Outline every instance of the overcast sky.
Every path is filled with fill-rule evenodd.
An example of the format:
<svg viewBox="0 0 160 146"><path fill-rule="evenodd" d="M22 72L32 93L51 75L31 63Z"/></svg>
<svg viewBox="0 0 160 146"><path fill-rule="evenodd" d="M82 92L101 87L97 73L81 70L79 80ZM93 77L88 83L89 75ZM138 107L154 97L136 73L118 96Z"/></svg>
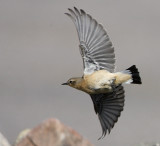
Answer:
<svg viewBox="0 0 160 146"><path fill-rule="evenodd" d="M26 128L31 128L46 119L52 117L57 118L67 125L73 128L95 145L100 146L134 146L138 143L144 141L160 141L160 91L159 89L160 85L159 78L160 70L159 66L160 60L160 0L102 0L98 1L94 0L28 0L0 0L0 101L0 130L12 144L20 131ZM101 127L93 108L92 102L87 94L65 86L60 85L71 77L80 76L83 74L82 61L79 51L78 44L79 46L78 37L72 21L63 13L67 12L67 8L73 8L73 6L83 9L105 27L115 48L116 56L116 61L117 71L124 70L135 63L139 69L143 84L141 85L125 85L126 93L126 98L124 110L114 128L112 129L111 134L100 141L96 141L101 135Z"/></svg>

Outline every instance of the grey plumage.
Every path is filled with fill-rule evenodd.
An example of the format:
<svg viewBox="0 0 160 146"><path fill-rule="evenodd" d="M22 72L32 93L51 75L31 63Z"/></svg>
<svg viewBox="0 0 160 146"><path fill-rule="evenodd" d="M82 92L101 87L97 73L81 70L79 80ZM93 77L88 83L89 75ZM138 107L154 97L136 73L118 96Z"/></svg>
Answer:
<svg viewBox="0 0 160 146"><path fill-rule="evenodd" d="M110 40L105 30L101 24L98 24L96 20L92 18L89 14L86 14L81 8L80 12L77 8L74 7L74 10L70 9L68 9L70 13L64 13L66 14L72 19L76 27L80 43L79 48L80 46L80 51L82 56L84 68L84 74L90 74L94 72L95 71L103 69L107 70L111 72L114 72L115 66L115 58L114 49Z"/></svg>

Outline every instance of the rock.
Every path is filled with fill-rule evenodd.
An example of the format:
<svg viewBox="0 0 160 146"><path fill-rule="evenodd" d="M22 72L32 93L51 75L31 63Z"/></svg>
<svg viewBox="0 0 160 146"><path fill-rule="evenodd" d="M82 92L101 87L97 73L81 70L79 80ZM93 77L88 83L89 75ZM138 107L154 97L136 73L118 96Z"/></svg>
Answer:
<svg viewBox="0 0 160 146"><path fill-rule="evenodd" d="M0 146L10 146L10 145L6 138L0 133Z"/></svg>
<svg viewBox="0 0 160 146"><path fill-rule="evenodd" d="M22 136L21 133L17 141L16 146L93 146L90 142L86 140L75 131L72 129L62 124L59 120L55 119L49 119L36 127L26 132L22 132Z"/></svg>
<svg viewBox="0 0 160 146"><path fill-rule="evenodd" d="M27 135L31 130L32 129L26 129L21 132L20 133L17 138L15 144L15 145L19 143L22 139L26 137Z"/></svg>

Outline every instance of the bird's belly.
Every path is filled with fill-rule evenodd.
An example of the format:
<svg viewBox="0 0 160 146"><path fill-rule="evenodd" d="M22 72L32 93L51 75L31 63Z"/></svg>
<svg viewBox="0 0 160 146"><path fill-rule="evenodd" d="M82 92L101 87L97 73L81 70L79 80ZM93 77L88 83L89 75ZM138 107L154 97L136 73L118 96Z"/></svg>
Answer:
<svg viewBox="0 0 160 146"><path fill-rule="evenodd" d="M101 87L97 88L98 87L94 88L96 87L91 87L87 86L89 87L83 88L83 87L78 90L81 90L89 94L96 94L105 93L112 92L112 88L105 87Z"/></svg>
<svg viewBox="0 0 160 146"><path fill-rule="evenodd" d="M85 80L85 84L87 89L89 89L92 93L93 94L104 93L111 92L112 90L111 84L110 83L110 79L111 81L113 77L112 74L106 71L100 70L102 71L98 71L92 75L88 76Z"/></svg>
<svg viewBox="0 0 160 146"><path fill-rule="evenodd" d="M104 88L98 88L94 89L94 94L107 93L112 92L112 88L108 88L102 87Z"/></svg>

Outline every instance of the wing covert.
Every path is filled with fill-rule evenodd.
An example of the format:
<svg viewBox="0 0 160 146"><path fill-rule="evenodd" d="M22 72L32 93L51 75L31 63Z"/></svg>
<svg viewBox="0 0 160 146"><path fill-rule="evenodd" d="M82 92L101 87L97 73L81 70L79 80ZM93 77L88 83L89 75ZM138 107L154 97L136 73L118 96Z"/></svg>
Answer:
<svg viewBox="0 0 160 146"><path fill-rule="evenodd" d="M68 9L70 13L64 13L66 14L71 18L74 23L75 24L78 35L79 41L80 41L80 45L79 46L83 61L84 69L84 74L90 74L97 70L105 69L111 72L114 72L115 66L115 58L114 49L110 40L105 30L101 24L98 24L96 20L92 18L89 14L86 14L84 10L78 10L78 9L74 7L74 10L70 9Z"/></svg>

